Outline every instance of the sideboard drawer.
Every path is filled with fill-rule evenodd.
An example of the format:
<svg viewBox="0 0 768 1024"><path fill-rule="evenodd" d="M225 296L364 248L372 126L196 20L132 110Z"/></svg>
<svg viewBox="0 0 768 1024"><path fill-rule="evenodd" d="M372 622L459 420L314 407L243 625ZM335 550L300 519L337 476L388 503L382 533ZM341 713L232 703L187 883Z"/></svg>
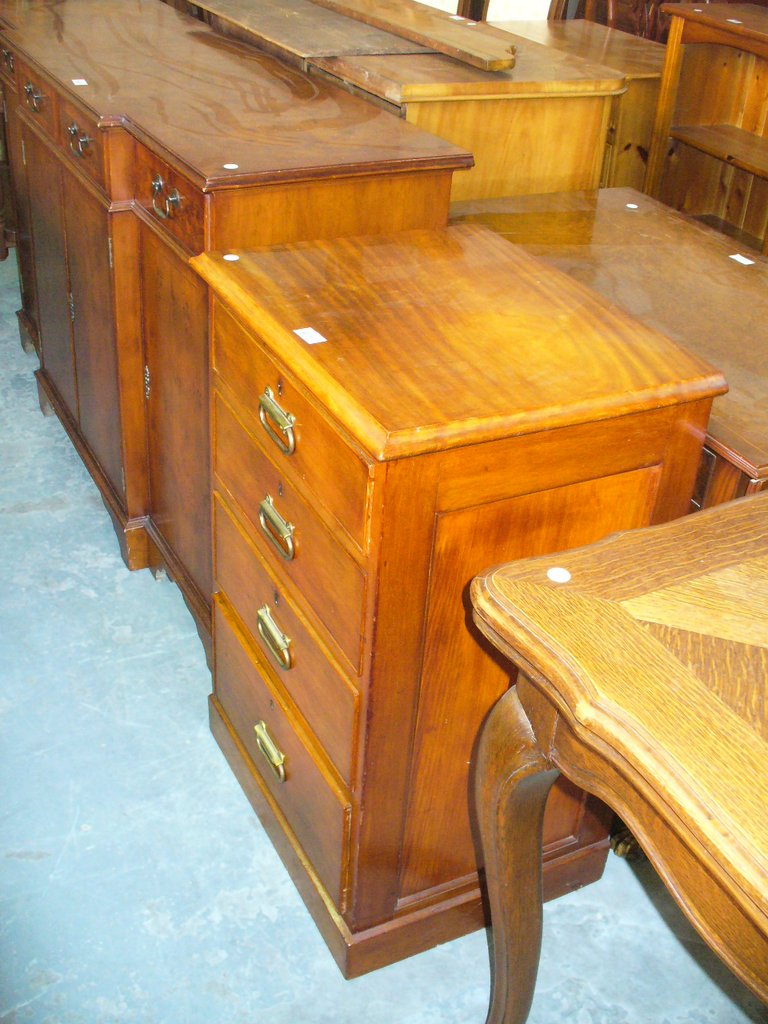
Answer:
<svg viewBox="0 0 768 1024"><path fill-rule="evenodd" d="M84 113L75 105L62 98L59 103L59 137L63 147L73 162L101 187L105 188L105 133L99 129L97 123L91 116Z"/></svg>
<svg viewBox="0 0 768 1024"><path fill-rule="evenodd" d="M218 600L215 609L215 695L270 794L334 902L340 906L345 886L344 878L351 812L351 806L344 796L326 779L295 731L277 697L268 689Z"/></svg>
<svg viewBox="0 0 768 1024"><path fill-rule="evenodd" d="M218 393L214 402L214 470L217 482L243 512L257 547L278 578L290 579L334 639L356 674L360 671L366 574L302 499L286 477L273 465ZM285 527L286 540L279 541L281 525Z"/></svg>
<svg viewBox="0 0 768 1024"><path fill-rule="evenodd" d="M205 198L203 193L161 159L137 142L135 149L136 153L135 170L135 195L137 203L150 214L152 218L192 253L199 253L205 248L204 231Z"/></svg>
<svg viewBox="0 0 768 1024"><path fill-rule="evenodd" d="M39 76L34 72L22 61L16 58L16 74L19 102L29 115L31 120L44 129L51 137L55 138L57 131L57 118L58 98L55 91Z"/></svg>
<svg viewBox="0 0 768 1024"><path fill-rule="evenodd" d="M214 307L213 367L233 393L253 396L252 409L255 435L275 463L287 473L304 480L311 492L341 523L360 547L364 549L369 473L369 467L345 442L329 423L285 377L254 336L244 329L218 300Z"/></svg>
<svg viewBox="0 0 768 1024"><path fill-rule="evenodd" d="M350 782L353 749L359 699L353 687L336 669L307 624L266 569L249 539L216 495L214 502L214 549L216 553L216 581L250 633L254 644L259 646L260 655L297 707L346 782Z"/></svg>

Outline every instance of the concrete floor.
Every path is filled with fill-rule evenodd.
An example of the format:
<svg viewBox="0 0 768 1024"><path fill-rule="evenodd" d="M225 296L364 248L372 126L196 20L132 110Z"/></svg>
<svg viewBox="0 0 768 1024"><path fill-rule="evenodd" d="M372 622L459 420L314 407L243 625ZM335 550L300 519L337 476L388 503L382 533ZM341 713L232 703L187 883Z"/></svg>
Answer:
<svg viewBox="0 0 768 1024"><path fill-rule="evenodd" d="M110 1022L156 1024L482 1024L488 999L489 973L485 935L477 933L350 983L343 980L208 731L206 700L211 683L195 628L174 585L125 570L107 514L90 480L56 420L40 416L32 373L37 359L21 352L15 318L18 296L13 256L0 266L0 894L0 1023L99 1024ZM768 1021L768 1013L720 964L685 924L648 866L634 868L612 856L602 882L547 905L541 973L530 1024L735 1024Z"/></svg>

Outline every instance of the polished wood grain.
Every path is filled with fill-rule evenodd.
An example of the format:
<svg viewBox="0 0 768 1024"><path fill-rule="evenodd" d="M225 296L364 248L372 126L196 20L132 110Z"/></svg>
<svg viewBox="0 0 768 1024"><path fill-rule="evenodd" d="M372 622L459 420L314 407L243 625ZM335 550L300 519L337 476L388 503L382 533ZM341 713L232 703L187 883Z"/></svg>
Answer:
<svg viewBox="0 0 768 1024"><path fill-rule="evenodd" d="M214 290L214 491L231 519L216 535L217 599L241 622L252 621L254 597L233 563L257 557L302 624L302 641L315 645L310 661L327 656L360 701L351 736L330 739L324 714L302 711L252 628L239 629L245 657L260 666L262 685L287 705L298 736L324 772L337 763L340 749L354 752L347 774L351 819L345 850L349 883L341 901L301 844L263 767L248 754L250 722L231 713L232 674L219 695L216 666L210 716L217 739L284 858L345 975L355 976L483 924L468 793L477 729L490 707L510 685L509 671L468 622L467 584L480 564L598 539L616 528L680 516L688 505L712 394L724 387L718 374L485 229L460 227L195 256L192 263ZM605 810L569 784L554 791L546 821L546 893L552 896L599 877L608 846ZM260 398L267 384L295 417L296 453L279 450L259 423ZM277 551L260 523L266 493L292 529L290 558ZM262 382L215 356L223 349L257 350ZM330 431L337 435L312 470L301 445ZM344 525L351 509L365 507L364 544ZM446 687L459 665L472 686ZM345 507L338 500L343 489L356 492ZM296 330L316 330L308 344Z"/></svg>
<svg viewBox="0 0 768 1024"><path fill-rule="evenodd" d="M535 984L541 929L540 872L541 817L548 789L559 771L608 801L628 823L672 893L705 940L761 999L768 1001L768 909L765 882L768 865L768 831L765 818L768 705L765 700L768 639L765 610L768 593L768 495L760 495L660 527L616 536L593 547L492 569L472 582L473 617L482 631L525 675L492 711L482 735L477 777L477 796L494 933L494 983L489 1023L524 1024ZM552 566L565 573L564 580L551 579Z"/></svg>
<svg viewBox="0 0 768 1024"><path fill-rule="evenodd" d="M731 240L630 189L613 189L587 193L520 197L507 200L453 205L453 217L460 222L480 222L530 251L723 370L730 391L716 400L708 428L707 446L718 465L706 465L698 499L705 507L768 484L768 423L764 350L766 336L768 261L752 251L742 255L752 262L745 265L733 259L740 248Z"/></svg>
<svg viewBox="0 0 768 1024"><path fill-rule="evenodd" d="M487 71L496 71L513 67L515 63L515 47L505 35L496 31L485 23L475 23L463 17L434 9L412 0L318 0L312 0L318 5L397 34L463 62Z"/></svg>
<svg viewBox="0 0 768 1024"><path fill-rule="evenodd" d="M316 5L310 0L273 0L255 5L248 0L204 0L194 4L190 1L187 5L205 13L206 19L216 30L256 44L260 49L305 65L308 57L325 54L331 56L350 54L415 53L425 49L419 44Z"/></svg>
<svg viewBox="0 0 768 1024"><path fill-rule="evenodd" d="M606 154L601 184L608 187L628 186L643 188L650 147L665 51L661 44L586 20L552 21L554 20L492 22L497 27L592 63L615 68L623 73L627 90L613 99Z"/></svg>
<svg viewBox="0 0 768 1024"><path fill-rule="evenodd" d="M703 217L765 252L768 223L768 147L765 114L768 55L768 10L749 4L675 5L664 8L671 19L668 43L645 190L673 206Z"/></svg>
<svg viewBox="0 0 768 1024"><path fill-rule="evenodd" d="M226 285L228 305L258 332L265 344L293 374L311 373L315 393L352 437L379 460L443 449L462 443L557 427L592 418L599 407L606 416L627 414L642 406L643 394L656 390L661 404L694 399L719 387L719 377L694 356L685 354L657 332L634 321L563 274L541 280L541 264L481 227L463 224L442 232L413 232L391 237L337 240L240 252L237 262L228 262L219 254L202 254L191 263L218 290ZM294 330L311 326L328 340L326 344L307 345ZM484 269L469 286L461 284L464 265L470 260ZM426 317L418 297L426 292L435 302ZM393 339L409 338L392 359ZM678 381L669 381L669 359L676 363ZM392 305L393 276L402 300ZM581 365L574 356L584 349L591 357ZM514 363L507 360L510 345L518 353Z"/></svg>

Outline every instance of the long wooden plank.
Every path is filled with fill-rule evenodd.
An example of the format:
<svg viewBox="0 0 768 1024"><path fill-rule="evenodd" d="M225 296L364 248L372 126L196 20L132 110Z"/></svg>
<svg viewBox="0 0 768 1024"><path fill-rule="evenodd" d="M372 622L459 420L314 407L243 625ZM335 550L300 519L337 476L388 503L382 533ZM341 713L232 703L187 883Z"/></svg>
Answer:
<svg viewBox="0 0 768 1024"><path fill-rule="evenodd" d="M312 0L315 4L393 33L483 70L494 71L506 70L513 67L515 62L515 51L508 34L483 22L472 22L465 18L430 8L413 0Z"/></svg>
<svg viewBox="0 0 768 1024"><path fill-rule="evenodd" d="M218 30L281 56L304 62L310 57L329 57L372 54L405 54L425 52L424 47L410 40L320 7L308 0L270 0L254 4L252 0L195 0L195 6L208 14L211 25Z"/></svg>

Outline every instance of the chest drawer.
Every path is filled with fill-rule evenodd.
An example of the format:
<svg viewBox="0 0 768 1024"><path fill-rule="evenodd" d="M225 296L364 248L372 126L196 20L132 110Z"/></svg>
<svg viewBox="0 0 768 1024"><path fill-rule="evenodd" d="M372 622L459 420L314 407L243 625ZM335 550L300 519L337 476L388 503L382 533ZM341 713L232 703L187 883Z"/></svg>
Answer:
<svg viewBox="0 0 768 1024"><path fill-rule="evenodd" d="M105 133L99 129L96 121L73 104L62 98L59 101L59 137L65 151L72 161L103 189L106 181L105 164Z"/></svg>
<svg viewBox="0 0 768 1024"><path fill-rule="evenodd" d="M355 673L360 672L366 575L350 555L302 499L286 477L269 460L218 393L214 402L214 467L217 485L236 502L246 519L257 548L278 578L288 579L309 604L336 643Z"/></svg>
<svg viewBox="0 0 768 1024"><path fill-rule="evenodd" d="M273 361L248 331L247 332L217 300L214 307L213 367L233 394L251 411L254 418L254 432L275 463L284 468L285 473L304 482L312 493L338 520L361 548L365 548L365 537L369 470L367 465L344 441L325 418L318 414L310 402L287 380Z"/></svg>
<svg viewBox="0 0 768 1024"><path fill-rule="evenodd" d="M56 138L57 132L57 121L58 97L55 91L39 76L28 67L24 62L16 58L16 77L19 102L28 114L31 120L45 130L52 138Z"/></svg>
<svg viewBox="0 0 768 1024"><path fill-rule="evenodd" d="M359 697L353 687L335 668L304 619L263 564L253 545L217 497L214 501L214 543L217 583L247 628L264 661L295 704L346 782L350 781Z"/></svg>
<svg viewBox="0 0 768 1024"><path fill-rule="evenodd" d="M135 200L150 216L188 250L192 253L199 253L205 249L204 231L205 205L205 196L185 178L172 169L167 163L138 143L135 148Z"/></svg>
<svg viewBox="0 0 768 1024"><path fill-rule="evenodd" d="M216 697L249 756L263 783L332 899L340 907L345 888L345 875L351 808L347 800L330 785L291 725L284 708L262 680L257 667L244 648L221 604L217 601L215 609L215 689Z"/></svg>

